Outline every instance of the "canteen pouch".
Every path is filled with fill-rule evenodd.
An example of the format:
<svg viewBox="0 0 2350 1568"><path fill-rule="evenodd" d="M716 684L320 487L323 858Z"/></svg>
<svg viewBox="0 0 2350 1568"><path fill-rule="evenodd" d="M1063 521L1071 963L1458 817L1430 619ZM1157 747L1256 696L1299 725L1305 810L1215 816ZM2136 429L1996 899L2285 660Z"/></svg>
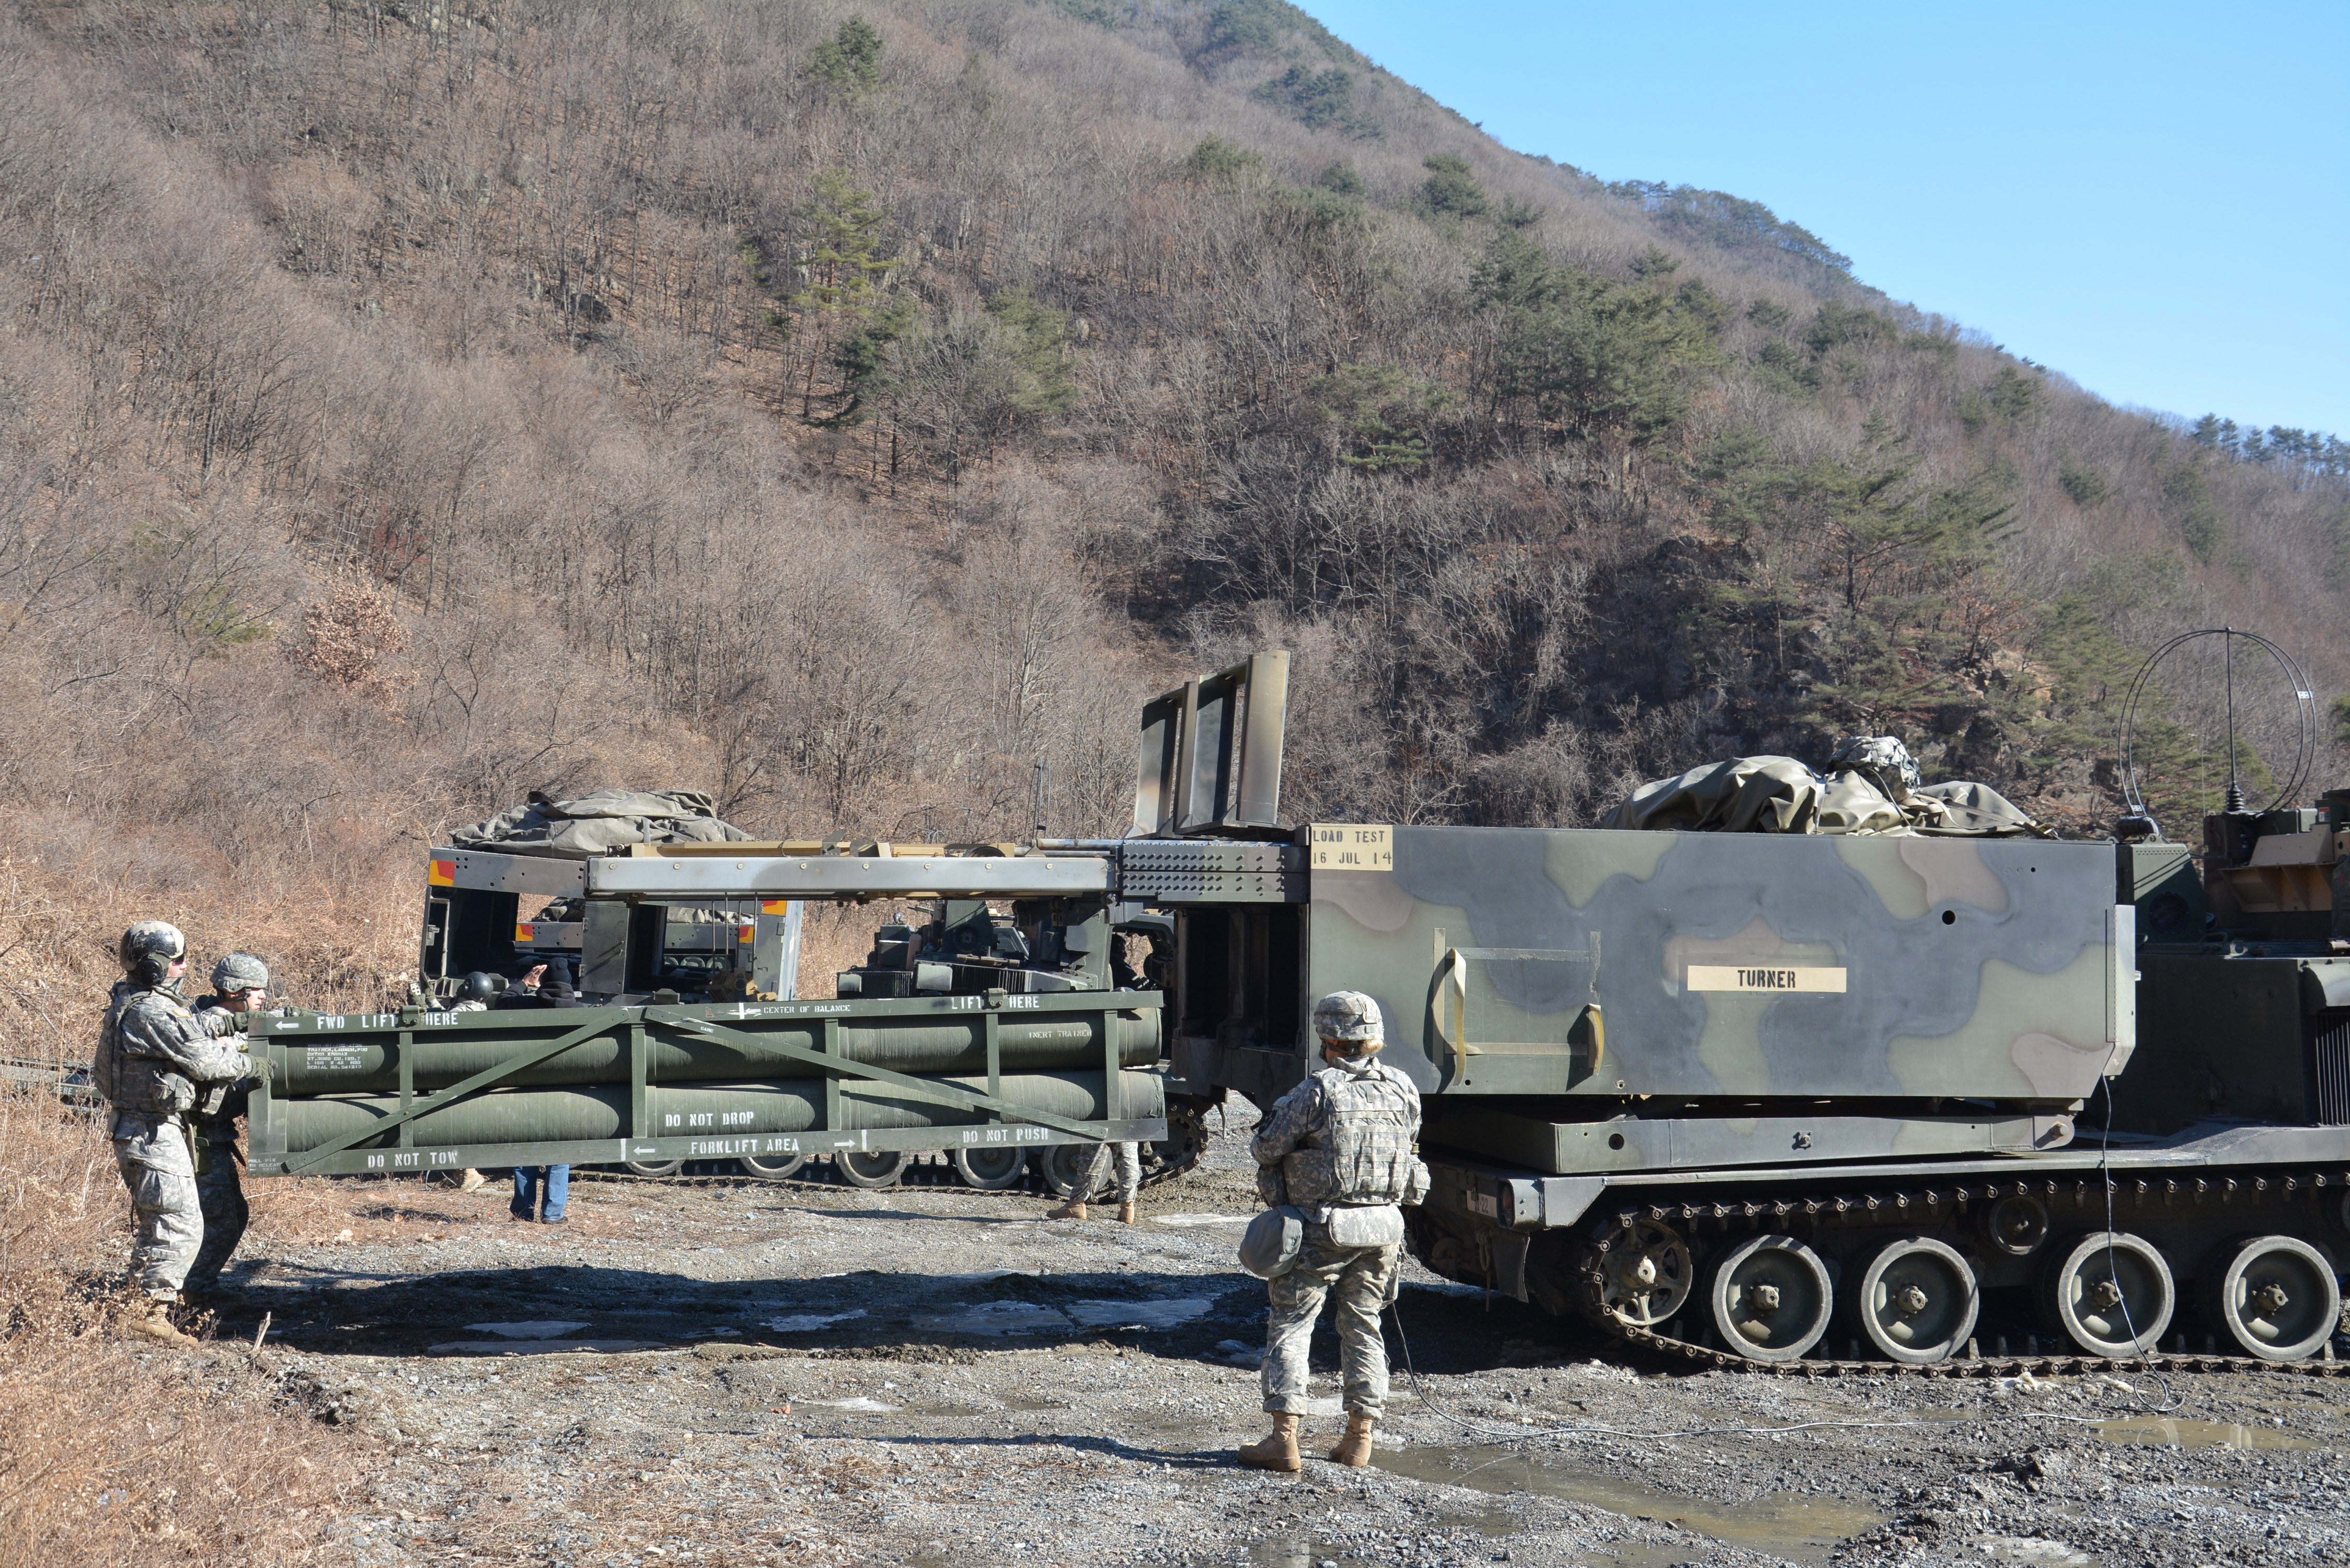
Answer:
<svg viewBox="0 0 2350 1568"><path fill-rule="evenodd" d="M1295 1265L1304 1243L1305 1216L1295 1206L1284 1205L1263 1210L1250 1221L1238 1248L1238 1260L1244 1271L1261 1279L1270 1280L1284 1274Z"/></svg>

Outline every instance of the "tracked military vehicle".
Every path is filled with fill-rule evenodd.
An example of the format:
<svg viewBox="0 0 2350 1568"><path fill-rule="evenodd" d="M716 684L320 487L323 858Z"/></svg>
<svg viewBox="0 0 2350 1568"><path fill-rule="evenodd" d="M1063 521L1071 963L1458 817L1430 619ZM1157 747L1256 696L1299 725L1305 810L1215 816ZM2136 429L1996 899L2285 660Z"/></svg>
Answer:
<svg viewBox="0 0 2350 1568"><path fill-rule="evenodd" d="M1031 1146L1082 1157L1102 1137L1158 1139L1170 1173L1196 1158L1202 1111L1234 1092L1264 1107L1314 1067L1313 999L1350 989L1378 1000L1391 1063L1420 1085L1433 1194L1409 1219L1411 1249L1430 1268L1660 1351L1742 1366L2012 1366L2022 1356L2330 1364L2350 1239L2350 791L2305 807L2215 814L2199 856L2165 842L2055 842L1978 785L1930 786L1897 810L1843 774L1812 799L1800 765L1721 769L1697 821L1779 832L1644 826L1572 831L1279 820L1286 655L1268 654L1191 683L1145 707L1130 835L1016 846L640 845L567 863L436 850L438 980L506 951L512 901L463 908L454 893L559 895L577 924L584 1012L397 1014L261 1026L273 1084L255 1099L255 1170L733 1157L756 1160L944 1148L1010 1180ZM781 997L782 910L809 898L921 903L921 920L892 919L826 1001ZM743 910L723 976L673 961L673 909Z"/></svg>

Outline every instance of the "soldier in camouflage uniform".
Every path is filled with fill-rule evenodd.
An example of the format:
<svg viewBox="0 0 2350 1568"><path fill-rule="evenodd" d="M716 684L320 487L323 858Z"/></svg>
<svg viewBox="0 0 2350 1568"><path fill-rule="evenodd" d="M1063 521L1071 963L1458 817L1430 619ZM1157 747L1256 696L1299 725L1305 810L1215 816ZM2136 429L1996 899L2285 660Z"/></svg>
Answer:
<svg viewBox="0 0 2350 1568"><path fill-rule="evenodd" d="M175 927L148 920L127 930L118 949L127 977L113 989L93 1064L93 1084L113 1106L109 1129L120 1172L132 1198L137 1231L121 1325L129 1331L176 1346L193 1345L169 1315L202 1243L203 1226L187 1120L206 1086L236 1083L251 1070L242 1040L226 1033L242 1021L223 1012L200 1020L179 993L185 969L185 940Z"/></svg>
<svg viewBox="0 0 2350 1568"><path fill-rule="evenodd" d="M1304 1215L1304 1242L1294 1268L1268 1281L1270 1309L1262 1378L1264 1409L1273 1415L1272 1435L1238 1451L1241 1462L1259 1469L1299 1470L1298 1424L1306 1405L1309 1340L1326 1296L1336 1292L1347 1428L1330 1459L1357 1469L1370 1460L1373 1425L1383 1410L1388 1378L1379 1314L1398 1282L1403 1229L1399 1205L1419 1203L1428 1192L1429 1173L1415 1153L1421 1116L1419 1090L1404 1074L1377 1062L1384 1036L1378 1004L1364 992L1340 991L1320 1000L1313 1015L1325 1066L1280 1098L1251 1142L1262 1194L1270 1204L1295 1206Z"/></svg>
<svg viewBox="0 0 2350 1568"><path fill-rule="evenodd" d="M195 1148L195 1182L203 1223L203 1242L182 1286L182 1298L192 1300L215 1294L223 1271L248 1226L249 1211L238 1175L237 1119L246 1114L249 1089L242 1082L206 1084L191 1116ZM213 993L195 1002L196 1015L215 1036L232 1033L255 1012L286 1011L282 1003L271 1009L270 975L265 961L255 955L237 951L222 959L212 972Z"/></svg>
<svg viewBox="0 0 2350 1568"><path fill-rule="evenodd" d="M1098 1144L1086 1172L1074 1188L1066 1203L1048 1211L1047 1218L1084 1220L1089 1218L1088 1203L1106 1188L1113 1186L1119 1204L1118 1220L1131 1225L1137 1219L1136 1204L1141 1176L1139 1144L1131 1141Z"/></svg>

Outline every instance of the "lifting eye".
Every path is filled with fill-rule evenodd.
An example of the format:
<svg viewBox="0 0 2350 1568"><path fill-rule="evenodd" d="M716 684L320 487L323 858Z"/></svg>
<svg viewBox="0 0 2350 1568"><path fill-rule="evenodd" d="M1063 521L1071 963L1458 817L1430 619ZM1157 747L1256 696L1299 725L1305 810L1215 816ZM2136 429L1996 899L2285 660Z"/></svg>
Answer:
<svg viewBox="0 0 2350 1568"><path fill-rule="evenodd" d="M1954 909L1946 909L1941 914L1941 922L1946 925L1951 925L1955 923L1956 917Z"/></svg>

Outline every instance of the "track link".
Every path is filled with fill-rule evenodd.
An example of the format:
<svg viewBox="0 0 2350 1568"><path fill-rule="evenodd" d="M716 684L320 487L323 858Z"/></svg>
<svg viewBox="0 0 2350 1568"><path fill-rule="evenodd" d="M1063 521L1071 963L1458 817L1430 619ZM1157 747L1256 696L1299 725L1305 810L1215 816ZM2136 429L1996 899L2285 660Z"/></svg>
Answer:
<svg viewBox="0 0 2350 1568"><path fill-rule="evenodd" d="M1592 1322L1627 1345L1711 1369L1803 1378L1898 1375L1933 1378L1975 1378L2163 1372L2275 1372L2329 1377L2350 1375L2350 1362L2336 1360L2330 1339L2317 1357L2295 1363L2272 1362L2252 1356L2185 1351L2118 1360L2081 1353L1982 1355L1973 1342L1959 1355L1929 1365L1811 1356L1787 1362L1762 1362L1620 1321L1600 1307L1609 1251L1643 1221L1693 1229L1702 1223L1776 1223L1794 1220L1877 1223L1912 1213L1926 1224L1941 1223L1967 1205L1989 1203L2010 1196L2034 1199L2053 1209L2061 1202L2104 1207L2109 1189L2104 1177L2089 1174L1859 1189L1780 1199L1655 1203L1622 1208L1584 1248L1576 1272L1583 1312ZM2350 1192L2350 1170L2187 1176L2116 1176L2109 1186L2117 1212L2122 1205ZM1693 1299L1683 1311L1700 1311Z"/></svg>

